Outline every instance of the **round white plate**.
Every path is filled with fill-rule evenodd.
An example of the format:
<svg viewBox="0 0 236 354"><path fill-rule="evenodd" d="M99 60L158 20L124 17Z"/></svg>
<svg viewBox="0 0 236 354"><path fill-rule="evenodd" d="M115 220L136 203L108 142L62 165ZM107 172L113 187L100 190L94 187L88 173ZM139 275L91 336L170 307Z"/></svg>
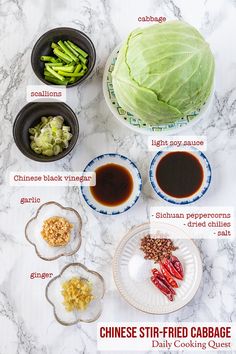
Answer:
<svg viewBox="0 0 236 354"><path fill-rule="evenodd" d="M180 286L176 290L176 294L173 303L153 285L150 279L140 282L134 281L130 276L128 267L131 257L137 254L144 255L140 248L140 240L146 235L150 233L150 224L147 223L134 228L122 239L116 250L113 261L113 273L115 282L118 289L123 298L131 305L137 309L147 313L156 314L165 314L173 312L183 307L193 298L199 287L202 275L202 263L198 249L192 240L188 239L186 233L176 227L166 224L158 224L158 230L162 233L168 232L168 236L174 235L173 240L175 246L179 247L173 254L177 256L183 265L184 271L184 277L183 281L176 280ZM150 278L151 276L151 269L155 267L154 262L150 268Z"/></svg>
<svg viewBox="0 0 236 354"><path fill-rule="evenodd" d="M198 110L186 116L182 117L176 122L166 122L165 124L161 124L151 125L147 124L142 120L136 116L126 111L118 104L114 91L112 81L112 75L119 51L121 45L118 45L112 52L108 58L105 67L103 77L103 91L106 102L110 110L120 123L124 124L127 127L139 133L144 134L149 134L166 135L175 134L181 132L185 129L191 127L201 119L207 117L212 105L214 93L214 83L213 86L212 92L205 104Z"/></svg>

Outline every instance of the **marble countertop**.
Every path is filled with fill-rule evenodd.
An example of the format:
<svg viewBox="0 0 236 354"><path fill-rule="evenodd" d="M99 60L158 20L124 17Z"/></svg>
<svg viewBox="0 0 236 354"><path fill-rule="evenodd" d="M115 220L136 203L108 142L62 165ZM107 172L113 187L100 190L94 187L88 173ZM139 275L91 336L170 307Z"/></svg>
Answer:
<svg viewBox="0 0 236 354"><path fill-rule="evenodd" d="M235 265L236 251L235 242L197 240L202 257L204 272L200 288L192 301L182 309L170 315L157 316L145 314L129 306L120 296L113 281L111 265L115 247L130 228L148 220L150 207L164 204L158 199L153 197L146 172L153 154L147 151L146 137L134 133L118 123L109 110L103 97L102 86L103 69L110 52L120 43L131 30L139 26L138 17L149 15L186 20L200 30L210 44L216 58L216 77L213 107L208 117L185 133L191 135L206 135L208 139L207 155L213 168L213 181L208 194L194 205L235 206L236 186L235 182L236 166L235 154L236 150L236 47L233 42L236 29L236 2L232 0L198 0L149 0L145 1L99 0L37 0L3 0L0 4L1 32L0 78L1 82L0 103L0 159L1 163L0 214L0 354L59 354L96 353L96 323L63 327L55 321L51 307L45 299L44 293L47 280L38 279L30 280L29 275L33 272L53 272L55 276L70 261L79 261L103 274L106 284L103 313L98 321L218 321L236 321L235 300ZM57 26L70 26L86 32L93 40L97 53L96 68L91 78L82 85L68 90L68 103L78 116L80 127L80 137L77 145L71 154L61 161L46 165L31 161L22 155L13 142L12 127L16 115L26 102L26 85L40 83L33 73L30 63L31 50L38 37L46 31ZM42 170L79 171L94 157L105 152L120 152L135 161L141 172L144 186L142 195L137 204L128 212L119 216L107 217L93 212L84 202L77 187L66 188L60 187L51 188L45 187L38 188L10 187L6 178L8 171L38 171ZM46 262L37 257L33 249L24 238L24 225L39 206L35 204L20 205L20 197L39 197L42 203L52 200L79 210L83 221L83 240L81 250L73 256L50 262Z"/></svg>

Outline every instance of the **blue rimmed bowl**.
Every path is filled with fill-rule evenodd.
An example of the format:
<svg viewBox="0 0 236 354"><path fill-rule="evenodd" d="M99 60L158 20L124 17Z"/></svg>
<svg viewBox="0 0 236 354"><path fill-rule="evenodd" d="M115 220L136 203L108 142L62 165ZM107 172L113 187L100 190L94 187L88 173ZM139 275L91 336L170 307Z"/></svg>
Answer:
<svg viewBox="0 0 236 354"><path fill-rule="evenodd" d="M151 163L149 171L149 176L150 182L156 194L164 200L170 203L183 205L192 203L196 201L202 197L207 191L210 185L212 175L210 163L204 153L195 148L192 148L184 151L191 153L195 158L197 158L203 169L203 179L200 187L195 193L190 196L182 198L173 197L164 192L159 185L156 178L156 171L158 164L163 157L173 151L173 149L167 148L159 152L154 156L154 157Z"/></svg>
<svg viewBox="0 0 236 354"><path fill-rule="evenodd" d="M133 181L133 189L131 194L129 198L123 203L117 206L110 206L104 205L98 202L94 197L91 192L90 187L81 186L81 191L84 199L89 206L94 210L100 213L108 215L115 215L120 214L130 209L137 201L140 195L142 187L142 181L140 173L136 166L131 160L124 156L119 154L113 153L109 153L98 156L89 162L87 166L85 167L84 172L95 172L96 169L107 164L113 163L125 167L129 171L132 177Z"/></svg>

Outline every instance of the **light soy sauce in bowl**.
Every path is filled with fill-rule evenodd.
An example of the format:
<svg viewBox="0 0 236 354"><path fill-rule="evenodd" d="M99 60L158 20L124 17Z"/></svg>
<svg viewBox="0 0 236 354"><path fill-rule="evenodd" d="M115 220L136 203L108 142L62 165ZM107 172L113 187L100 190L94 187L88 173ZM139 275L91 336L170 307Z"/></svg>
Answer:
<svg viewBox="0 0 236 354"><path fill-rule="evenodd" d="M167 154L162 157L157 165L156 172L156 180L159 186L163 192L172 197L177 198L184 198L189 197L196 193L201 187L203 182L204 177L204 173L202 165L197 157L190 153L185 151L179 151L175 152L171 152Z"/></svg>
<svg viewBox="0 0 236 354"><path fill-rule="evenodd" d="M127 201L130 197L133 191L134 184L132 176L128 169L118 164L113 163L109 163L99 167L95 170L96 174L96 185L90 188L91 193L96 201L101 204L111 207L117 206L122 204Z"/></svg>

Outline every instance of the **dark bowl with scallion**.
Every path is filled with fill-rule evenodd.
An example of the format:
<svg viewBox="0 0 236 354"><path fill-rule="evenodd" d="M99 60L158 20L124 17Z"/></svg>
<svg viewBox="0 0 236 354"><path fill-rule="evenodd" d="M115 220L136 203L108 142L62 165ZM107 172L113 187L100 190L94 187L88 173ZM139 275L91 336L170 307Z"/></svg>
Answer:
<svg viewBox="0 0 236 354"><path fill-rule="evenodd" d="M88 36L82 32L76 29L65 27L60 27L48 31L41 36L34 45L31 56L31 64L34 72L39 79L44 83L50 85L63 85L67 87L72 87L78 85L86 80L90 75L94 67L96 59L96 54L94 46L92 42Z"/></svg>
<svg viewBox="0 0 236 354"><path fill-rule="evenodd" d="M25 105L16 116L13 126L13 135L15 143L18 148L24 155L32 160L40 162L50 162L60 160L70 153L75 146L77 142L79 134L79 125L77 117L73 110L69 106L62 102L58 102L32 102Z"/></svg>

